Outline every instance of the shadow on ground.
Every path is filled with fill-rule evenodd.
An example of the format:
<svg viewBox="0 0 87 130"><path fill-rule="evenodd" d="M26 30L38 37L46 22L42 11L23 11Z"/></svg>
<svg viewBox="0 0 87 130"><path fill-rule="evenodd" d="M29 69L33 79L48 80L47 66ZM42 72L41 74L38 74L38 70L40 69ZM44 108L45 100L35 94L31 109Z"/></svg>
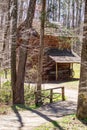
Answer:
<svg viewBox="0 0 87 130"><path fill-rule="evenodd" d="M21 130L21 129L24 125L22 119L22 118L17 108L15 107L18 105L14 105L13 107L12 105L12 109L16 115L18 119L18 121L20 124L19 130Z"/></svg>
<svg viewBox="0 0 87 130"><path fill-rule="evenodd" d="M58 124L59 123L54 120L57 120L58 117L62 117L67 115L74 114L76 111L76 104L72 102L68 101L70 102L63 101L65 102L60 102L51 104L45 105L37 109L32 109L24 105L16 105L12 106L12 109L15 113L17 117L20 124L20 128L18 129L20 129L24 126L21 115L18 109L26 110L36 114L38 114L36 115L44 119L49 122L51 122L54 126L60 130L65 130ZM54 118L56 119L53 119Z"/></svg>
<svg viewBox="0 0 87 130"><path fill-rule="evenodd" d="M80 122L87 126L87 118L85 119L81 120L83 119L78 119Z"/></svg>

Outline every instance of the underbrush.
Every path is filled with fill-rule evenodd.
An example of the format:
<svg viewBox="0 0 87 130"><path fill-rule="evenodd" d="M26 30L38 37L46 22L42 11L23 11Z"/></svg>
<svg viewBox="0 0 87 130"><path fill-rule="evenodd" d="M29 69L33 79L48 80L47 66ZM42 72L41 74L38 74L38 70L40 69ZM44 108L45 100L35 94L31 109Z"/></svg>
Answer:
<svg viewBox="0 0 87 130"><path fill-rule="evenodd" d="M9 104L11 103L12 99L11 89L11 85L10 81L7 81L3 83L1 88L0 89L0 103Z"/></svg>
<svg viewBox="0 0 87 130"><path fill-rule="evenodd" d="M12 97L11 82L9 81L7 81L3 83L1 88L0 89L0 104L9 105L13 104L12 103ZM30 85L25 85L24 89L24 93L25 105L30 107L31 108L37 108L35 105L35 96L34 91L35 93L35 87L31 86L30 88ZM50 96L50 91L43 91L42 94L42 99L41 97L43 104L51 103L50 102L50 98L49 100ZM61 95L59 94L54 94L53 97L53 102L57 102L57 101L61 100ZM43 98L44 97L46 98Z"/></svg>
<svg viewBox="0 0 87 130"><path fill-rule="evenodd" d="M32 87L28 86L25 86L25 104L33 108L36 108L35 103L35 87L31 86ZM41 99L43 103L43 104L47 104L50 103L50 91L49 90L47 91L42 91L41 95L42 95ZM53 95L53 102L56 102L62 99L61 95L57 93L56 93L54 94Z"/></svg>

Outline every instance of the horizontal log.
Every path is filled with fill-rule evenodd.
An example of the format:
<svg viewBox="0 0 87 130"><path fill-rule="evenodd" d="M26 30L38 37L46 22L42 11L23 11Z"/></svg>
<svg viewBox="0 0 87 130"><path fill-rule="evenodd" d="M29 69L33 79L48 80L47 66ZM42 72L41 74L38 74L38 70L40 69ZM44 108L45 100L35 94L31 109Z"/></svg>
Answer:
<svg viewBox="0 0 87 130"><path fill-rule="evenodd" d="M38 90L38 91L48 91L48 90L61 89L64 88L64 86L56 87L55 88L43 89L43 90ZM36 92L37 92L37 91Z"/></svg>

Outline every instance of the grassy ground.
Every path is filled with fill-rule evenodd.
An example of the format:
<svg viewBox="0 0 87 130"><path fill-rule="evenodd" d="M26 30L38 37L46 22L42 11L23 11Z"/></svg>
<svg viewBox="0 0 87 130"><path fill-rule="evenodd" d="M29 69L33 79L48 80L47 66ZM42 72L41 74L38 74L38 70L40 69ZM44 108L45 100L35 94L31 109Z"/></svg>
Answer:
<svg viewBox="0 0 87 130"><path fill-rule="evenodd" d="M72 89L77 90L78 89L79 81L80 80L74 80L72 81L71 81L60 83L60 86L65 86L66 89Z"/></svg>
<svg viewBox="0 0 87 130"><path fill-rule="evenodd" d="M51 123L47 123L40 126L34 129L37 130L87 130L87 119L83 120L78 120L75 115L68 115L70 116L66 116L58 119L60 120L56 121L55 121Z"/></svg>
<svg viewBox="0 0 87 130"><path fill-rule="evenodd" d="M64 86L68 89L78 89L80 76L80 64L73 64L74 75L73 79L69 80L70 81L60 83L60 85Z"/></svg>
<svg viewBox="0 0 87 130"><path fill-rule="evenodd" d="M73 64L74 74L75 72L74 78L80 78L80 64Z"/></svg>

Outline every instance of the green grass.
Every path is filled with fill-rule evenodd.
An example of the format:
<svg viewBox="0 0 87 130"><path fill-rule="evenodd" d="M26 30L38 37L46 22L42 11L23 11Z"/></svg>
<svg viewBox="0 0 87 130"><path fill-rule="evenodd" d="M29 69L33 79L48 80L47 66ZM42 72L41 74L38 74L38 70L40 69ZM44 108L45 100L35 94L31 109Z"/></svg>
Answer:
<svg viewBox="0 0 87 130"><path fill-rule="evenodd" d="M73 68L75 73L74 78L80 78L80 64L73 64Z"/></svg>
<svg viewBox="0 0 87 130"><path fill-rule="evenodd" d="M49 99L50 97L50 91L48 90L46 91L45 91L41 94L45 97L49 97L49 98L43 98L43 100L44 104L49 103L50 103L50 99ZM62 100L62 98L61 94L55 93L53 95L53 102L56 102Z"/></svg>
<svg viewBox="0 0 87 130"><path fill-rule="evenodd" d="M34 129L35 130L87 130L87 119L83 120L78 120L75 115L71 115L67 116L59 118L58 122L57 120L56 122L55 120L56 124L53 122L49 123L46 123Z"/></svg>

